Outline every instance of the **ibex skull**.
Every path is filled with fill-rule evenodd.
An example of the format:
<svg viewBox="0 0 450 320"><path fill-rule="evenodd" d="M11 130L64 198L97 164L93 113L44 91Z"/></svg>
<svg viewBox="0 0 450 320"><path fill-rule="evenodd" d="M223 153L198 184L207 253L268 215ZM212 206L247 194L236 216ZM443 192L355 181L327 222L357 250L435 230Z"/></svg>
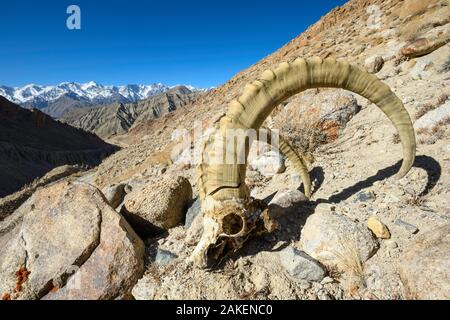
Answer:
<svg viewBox="0 0 450 320"><path fill-rule="evenodd" d="M401 139L404 156L402 165L397 175L398 179L407 174L412 166L415 156L415 135L410 117L400 100L388 87L375 76L358 67L343 61L316 58L308 59L299 58L291 63L282 63L274 70L269 70L263 73L260 79L246 86L241 97L231 102L227 114L221 119L216 131L205 143L202 155L202 162L199 166L198 184L204 218L203 234L192 255L192 259L198 266L205 267L217 261L227 253L238 250L250 235L273 231L276 225L267 209L261 201L250 198L248 188L245 182L247 159L252 139L235 139L234 134L231 139L227 133L234 130L246 135L250 130L258 130L274 108L286 99L307 89L323 87L342 88L363 96L378 106L393 123ZM307 170L302 160L285 140L280 139L279 150L291 159L303 180L306 196L310 195L311 186Z"/></svg>

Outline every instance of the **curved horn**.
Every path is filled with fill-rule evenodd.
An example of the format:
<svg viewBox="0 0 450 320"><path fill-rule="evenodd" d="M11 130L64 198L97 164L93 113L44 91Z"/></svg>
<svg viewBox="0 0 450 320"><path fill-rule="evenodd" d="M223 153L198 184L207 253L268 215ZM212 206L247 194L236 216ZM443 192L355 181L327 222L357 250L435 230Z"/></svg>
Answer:
<svg viewBox="0 0 450 320"><path fill-rule="evenodd" d="M281 134L275 133L269 128L264 128L257 131L258 140L262 141L261 136L263 136L263 139L267 139L266 142L270 145L278 146L278 151L283 155L290 161L302 180L304 187L304 192L306 197L309 198L311 197L311 182L307 166L303 159L294 149L289 143ZM272 141L272 138L275 138L279 141Z"/></svg>
<svg viewBox="0 0 450 320"><path fill-rule="evenodd" d="M215 151L207 151L207 159L216 161L202 163L200 167L199 183L200 193L219 201L238 198L244 200L248 198L248 191L245 183L246 161L231 163L225 161L225 155L232 153L232 159L241 156L246 160L248 152L244 142L232 143L233 148L229 148L231 140L226 136L229 130L242 130L247 136L252 129L257 130L275 107L288 98L305 90L319 87L342 88L358 94L366 98L378 106L391 121L396 128L402 143L404 156L402 165L397 175L398 179L402 177L411 169L415 156L415 137L411 119L399 98L391 91L389 87L373 75L361 68L344 61L317 58L305 59L299 58L290 63L282 63L274 70L265 71L259 79L246 86L241 97L230 103L228 113L220 121L220 133L210 143L210 149Z"/></svg>
<svg viewBox="0 0 450 320"><path fill-rule="evenodd" d="M388 87L373 75L360 68L343 61L316 58L304 60L300 58L291 63L281 63L277 69L264 72L261 78L246 86L241 97L231 102L228 113L221 119L214 135L211 135L205 143L199 168L198 186L204 214L202 236L192 254L191 258L199 266L208 265L208 258L212 256L215 260L229 250L237 250L252 233L258 233L265 230L270 232L276 224L272 219L271 214L260 201L251 199L245 180L247 159L251 143L256 139L258 130L266 118L277 105L289 97L310 88L327 87L342 88L361 95L376 104L387 116L395 126L402 142L404 157L398 176L403 177L411 168L415 155L415 136L410 117L402 103ZM285 143L281 150L292 158L302 159ZM298 167L303 170L302 162ZM305 190L309 184L305 182Z"/></svg>

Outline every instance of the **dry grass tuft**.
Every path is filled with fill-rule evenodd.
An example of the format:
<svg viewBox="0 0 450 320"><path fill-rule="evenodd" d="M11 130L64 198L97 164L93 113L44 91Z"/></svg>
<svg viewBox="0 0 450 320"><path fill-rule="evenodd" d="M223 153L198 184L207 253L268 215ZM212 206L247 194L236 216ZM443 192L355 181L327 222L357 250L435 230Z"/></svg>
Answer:
<svg viewBox="0 0 450 320"><path fill-rule="evenodd" d="M422 128L417 130L417 134L419 137L418 142L421 144L426 144L430 145L433 144L444 137L446 130L446 126L450 124L450 117L449 117L437 123L434 127L430 128Z"/></svg>
<svg viewBox="0 0 450 320"><path fill-rule="evenodd" d="M445 103L449 97L449 95L447 94L441 94L438 98L435 103L427 103L423 105L417 110L415 114L415 118L416 120L420 118L429 112L439 107Z"/></svg>
<svg viewBox="0 0 450 320"><path fill-rule="evenodd" d="M427 113L435 109L436 107L436 105L431 103L428 103L423 105L416 111L415 116L415 118L418 119L425 115Z"/></svg>
<svg viewBox="0 0 450 320"><path fill-rule="evenodd" d="M351 297L355 297L359 296L359 292L366 287L366 283L363 263L358 252L358 241L353 234L345 237L339 237L338 241L342 249L332 252L338 263L337 268L343 273L340 275L343 279L341 281L347 292Z"/></svg>

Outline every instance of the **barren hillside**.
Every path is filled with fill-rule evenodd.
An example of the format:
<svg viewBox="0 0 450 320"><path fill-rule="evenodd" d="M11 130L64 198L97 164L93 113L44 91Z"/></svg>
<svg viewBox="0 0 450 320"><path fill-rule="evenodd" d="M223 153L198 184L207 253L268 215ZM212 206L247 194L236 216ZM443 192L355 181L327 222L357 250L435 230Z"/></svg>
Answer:
<svg viewBox="0 0 450 320"><path fill-rule="evenodd" d="M136 125L126 133L110 139L124 148L106 159L96 168L78 177L62 180L40 188L0 225L0 292L4 299L265 299L450 299L450 148L450 9L447 0L353 0L333 11L276 52L237 74L231 80L195 101L159 118ZM246 84L258 79L265 70L274 69L281 63L313 57L341 59L366 69L390 87L401 100L412 119L417 142L417 156L411 171L399 181L395 176L401 165L402 151L395 128L377 107L361 96L338 89L313 89L293 97L276 108L263 125L278 130L307 165L313 187L312 197L307 199L294 162L265 145L250 157L246 181L254 198L262 200L276 216L271 233L250 237L237 252L230 252L211 269L197 268L190 259L207 220L200 207L196 166L190 162L191 143L180 143L195 127L208 128L227 111L229 103L241 94ZM44 233L39 224L48 225Z"/></svg>

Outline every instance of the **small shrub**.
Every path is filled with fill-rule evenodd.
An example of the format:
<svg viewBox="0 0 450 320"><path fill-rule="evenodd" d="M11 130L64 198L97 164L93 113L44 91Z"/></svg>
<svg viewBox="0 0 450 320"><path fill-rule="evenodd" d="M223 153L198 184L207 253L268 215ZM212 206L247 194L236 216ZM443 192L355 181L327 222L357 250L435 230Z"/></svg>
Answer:
<svg viewBox="0 0 450 320"><path fill-rule="evenodd" d="M436 107L436 106L430 103L428 103L423 105L416 111L415 116L415 118L418 119L420 118L430 111L434 110Z"/></svg>
<svg viewBox="0 0 450 320"><path fill-rule="evenodd" d="M399 144L401 142L400 137L400 135L398 133L394 133L392 139L392 143L397 144Z"/></svg>
<svg viewBox="0 0 450 320"><path fill-rule="evenodd" d="M419 139L418 140L420 144L429 144L427 145L433 144L439 140L440 139L442 139L445 133L445 128L449 123L450 125L450 117L441 121L431 128L422 128L416 131L419 137Z"/></svg>

